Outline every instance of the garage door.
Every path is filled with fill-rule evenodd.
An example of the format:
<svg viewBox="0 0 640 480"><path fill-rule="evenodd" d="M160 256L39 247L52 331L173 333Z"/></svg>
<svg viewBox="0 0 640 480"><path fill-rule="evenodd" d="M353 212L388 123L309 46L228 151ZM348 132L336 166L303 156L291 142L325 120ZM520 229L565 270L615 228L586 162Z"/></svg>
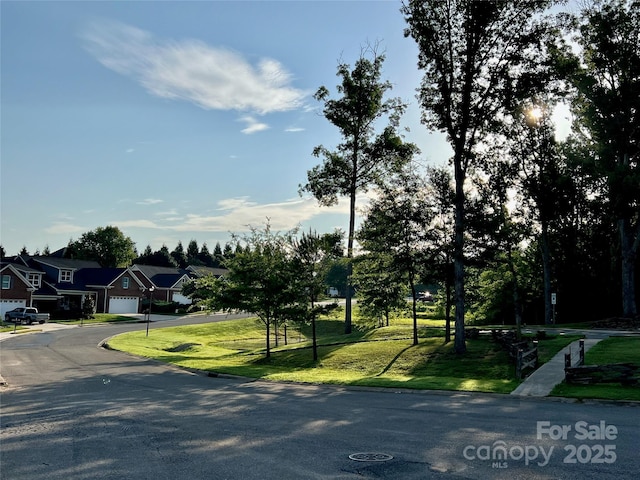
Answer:
<svg viewBox="0 0 640 480"><path fill-rule="evenodd" d="M108 313L118 314L127 313L138 313L138 297L110 297L109 302L109 309Z"/></svg>
<svg viewBox="0 0 640 480"><path fill-rule="evenodd" d="M22 299L20 300L2 299L0 302L0 318L4 319L4 314L9 311L15 308L26 307L26 300Z"/></svg>

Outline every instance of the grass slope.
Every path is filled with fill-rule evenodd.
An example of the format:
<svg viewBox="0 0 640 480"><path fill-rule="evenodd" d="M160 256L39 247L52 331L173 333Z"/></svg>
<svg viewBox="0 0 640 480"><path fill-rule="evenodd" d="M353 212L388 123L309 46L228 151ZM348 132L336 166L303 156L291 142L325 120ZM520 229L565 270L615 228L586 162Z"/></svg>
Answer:
<svg viewBox="0 0 640 480"><path fill-rule="evenodd" d="M121 334L109 340L109 347L188 368L271 380L368 386L475 391L509 393L520 383L514 377L514 367L509 361L507 354L487 337L467 341L468 354L459 357L453 351L452 344L443 344L443 323L432 320L421 320L419 332L420 340L418 345L412 345L410 322L398 321L391 327L370 328L356 324L352 334L344 335L342 320L324 320L317 322L319 362L313 363L309 327L296 330L289 328L287 346L280 335L278 347L273 346L271 358L265 359L264 327L253 318L197 325L151 330L147 339L144 331ZM541 357L548 358L576 338L559 336L540 342Z"/></svg>

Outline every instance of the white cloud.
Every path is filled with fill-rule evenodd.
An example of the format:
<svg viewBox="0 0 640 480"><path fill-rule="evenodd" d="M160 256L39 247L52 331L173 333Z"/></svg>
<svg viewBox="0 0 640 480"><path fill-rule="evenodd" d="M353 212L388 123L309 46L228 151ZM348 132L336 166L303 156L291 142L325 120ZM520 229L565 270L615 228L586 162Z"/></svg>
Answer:
<svg viewBox="0 0 640 480"><path fill-rule="evenodd" d="M49 234L69 234L74 233L83 232L87 229L84 227L68 223L57 222L45 229L45 232Z"/></svg>
<svg viewBox="0 0 640 480"><path fill-rule="evenodd" d="M214 214L198 213L176 214L175 209L168 212L161 212L175 214L170 217L161 218L160 214L156 215L156 221L145 219L135 220L115 221L110 223L123 228L135 228L152 229L179 232L217 232L226 233L230 232L239 233L247 231L249 226L254 227L260 227L269 219L271 227L275 230L289 230L303 224L308 224L319 216L327 214L335 214L348 216L348 199L342 199L338 205L330 207L322 207L318 205L316 200L312 197L288 199L281 202L262 204L252 201L248 196L224 199L218 202ZM369 201L369 195L362 194L358 198L358 210Z"/></svg>
<svg viewBox="0 0 640 480"><path fill-rule="evenodd" d="M240 131L245 134L250 134L265 130L269 128L267 124L257 121L254 117L250 116L244 116L238 120L247 123L247 127Z"/></svg>
<svg viewBox="0 0 640 480"><path fill-rule="evenodd" d="M289 127L285 129L285 132L298 132L305 131L305 129L300 127Z"/></svg>
<svg viewBox="0 0 640 480"><path fill-rule="evenodd" d="M164 201L160 199L158 199L148 198L141 201L136 202L137 204L142 205L152 205L156 204L161 203Z"/></svg>
<svg viewBox="0 0 640 480"><path fill-rule="evenodd" d="M171 218L174 217L178 216L178 211L176 208L172 208L169 210L160 212L156 212L155 215L158 216L162 216Z"/></svg>
<svg viewBox="0 0 640 480"><path fill-rule="evenodd" d="M140 228L159 229L166 228L161 225L146 219L140 219L136 220L114 221L108 223L112 225L116 225L120 228Z"/></svg>
<svg viewBox="0 0 640 480"><path fill-rule="evenodd" d="M295 109L304 107L303 102L308 93L291 86L291 75L281 63L273 59L263 58L254 66L239 53L225 48L211 46L197 40L189 39L178 41L171 41L156 38L149 32L116 21L103 21L90 24L82 34L87 50L103 65L119 73L133 78L152 94L160 97L189 101L204 109L249 111L261 114Z"/></svg>

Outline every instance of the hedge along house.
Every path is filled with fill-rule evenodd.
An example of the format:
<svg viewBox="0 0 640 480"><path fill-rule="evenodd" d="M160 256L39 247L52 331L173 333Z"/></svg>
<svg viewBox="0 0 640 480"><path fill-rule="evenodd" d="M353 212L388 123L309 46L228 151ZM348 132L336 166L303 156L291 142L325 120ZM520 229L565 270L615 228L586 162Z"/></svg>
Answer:
<svg viewBox="0 0 640 480"><path fill-rule="evenodd" d="M191 279L187 271L174 268L145 265L136 265L129 267L133 273L144 286L148 290L153 287L153 301L174 302L184 305L188 305L192 303L191 299L182 295L182 284Z"/></svg>

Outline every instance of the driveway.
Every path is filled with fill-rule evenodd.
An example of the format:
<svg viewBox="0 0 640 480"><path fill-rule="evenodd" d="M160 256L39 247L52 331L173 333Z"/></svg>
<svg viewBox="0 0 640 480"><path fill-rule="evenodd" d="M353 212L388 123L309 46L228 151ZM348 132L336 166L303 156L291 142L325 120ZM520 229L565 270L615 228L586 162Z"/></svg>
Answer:
<svg viewBox="0 0 640 480"><path fill-rule="evenodd" d="M314 385L279 384L245 379L212 378L98 347L100 341L116 333L145 328L145 324L61 328L13 337L0 343L0 366L8 386L1 388L0 440L1 444L0 477L13 480L128 479L172 480L189 479L501 479L632 479L640 469L637 442L640 435L639 407L628 404L576 402L485 394L349 388ZM178 319L152 324L152 329L188 321ZM581 431L593 432L592 438L582 438Z"/></svg>

